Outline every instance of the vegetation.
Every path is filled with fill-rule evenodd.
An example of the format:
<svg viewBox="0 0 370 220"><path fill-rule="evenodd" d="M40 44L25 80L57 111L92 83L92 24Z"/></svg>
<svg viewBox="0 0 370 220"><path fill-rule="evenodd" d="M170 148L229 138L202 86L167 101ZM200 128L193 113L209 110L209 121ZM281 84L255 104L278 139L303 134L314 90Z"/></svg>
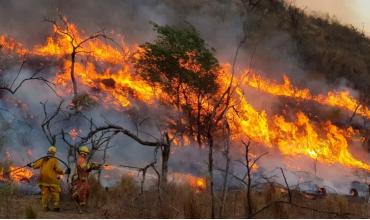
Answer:
<svg viewBox="0 0 370 220"><path fill-rule="evenodd" d="M25 213L25 218L30 219L36 219L37 217L37 211L32 207L34 206L30 205L26 208Z"/></svg>
<svg viewBox="0 0 370 220"><path fill-rule="evenodd" d="M341 79L345 78L353 87L361 92L363 101L368 104L368 98L370 79L370 40L362 30L358 30L353 26L345 26L335 19L328 16L322 16L308 15L304 10L297 8L289 1L271 0L266 1L246 0L242 0L245 7L253 12L245 16L254 18L259 17L263 17L263 19L248 19L247 27L254 27L249 40L252 42L257 42L264 38L263 36L271 36L282 31L290 35L295 49L291 53L296 54L301 64L302 69L314 75L322 75L331 83L339 83Z"/></svg>
<svg viewBox="0 0 370 220"><path fill-rule="evenodd" d="M168 99L162 101L165 106L176 106L181 114L181 116L176 118L171 118L174 123L168 126L183 134L190 136L196 138L200 146L202 143L202 137L205 136L205 122L211 113L209 108L203 103L215 104L219 86L217 82L217 76L219 69L218 61L213 54L213 51L207 47L205 41L200 37L198 32L191 26L184 28L165 26L160 26L154 23L154 29L159 35L154 43L148 42L140 46L143 54L138 60L135 66L138 73L149 83L167 93ZM187 120L178 120L181 118Z"/></svg>
<svg viewBox="0 0 370 220"><path fill-rule="evenodd" d="M214 55L213 49L209 48L196 30L191 26L182 27L174 26L161 26L154 24L154 30L159 34L153 43L146 43L140 46L142 53L135 65L138 74L154 87L164 92L167 98L160 104L176 108L178 115L166 115L167 132L156 141L147 141L139 138L139 131L134 133L116 124L95 125L92 118L86 118L90 125L87 136L79 135L72 140L65 138L68 132L54 133L56 129L50 129L61 111L62 101L54 114L50 115L43 103L45 117L42 127L50 143L54 145L57 137L61 137L70 150L68 161L74 155L77 148L84 144L92 144L92 157L94 152L104 150L104 161L110 140L116 135L123 134L140 144L154 148L154 161L143 168L136 168L145 176L146 170L152 167L158 178L158 184L143 190L138 182L131 176L123 176L120 182L109 188L102 187L96 179L92 178L92 194L90 200L90 212L81 217L124 218L212 218L216 217L233 218L253 217L264 218L297 218L368 217L369 204L363 198L349 197L342 195L329 195L313 198L298 190L290 190L286 181L286 188L270 183L258 189L252 188L251 171L256 161L249 161L249 141L246 145L246 164L247 174L242 181L247 188L228 191L227 181L229 173L229 143L225 144L224 153L226 165L224 170L213 166L213 151L218 139L224 140L231 137L228 121L225 116L228 109L233 83L223 92L217 82L220 65ZM251 27L246 36L249 44L240 44L238 49L250 50L250 42L257 42L277 32L288 33L294 45L293 51L301 62L301 67L309 73L325 77L329 83L337 83L338 78L345 78L361 92L363 104L369 103L370 65L370 51L368 47L370 40L362 33L352 27L345 27L334 20L306 15L303 11L283 1L275 0L242 0L235 3L244 7L245 29ZM180 136L186 135L209 150L207 190L199 190L187 185L179 185L165 181L159 184L167 175L172 134ZM39 198L34 196L18 196L10 185L0 186L0 217L24 217L28 218L47 217L76 217L76 210L70 198L65 195L62 204L63 216L52 213L38 213L39 207L30 206L33 202L38 203ZM73 65L78 49L82 43L73 41L71 77L74 90L73 109L80 111L86 111L98 104L88 93L79 93L75 82ZM213 171L217 169L225 174L222 192L214 189ZM162 151L162 169L160 173L156 168L158 148ZM18 88L3 82L3 90L15 93ZM86 39L106 36L99 33ZM220 212L216 214L218 207Z"/></svg>
<svg viewBox="0 0 370 220"><path fill-rule="evenodd" d="M15 213L12 212L12 206L14 203L14 199L15 193L14 186L10 184L5 184L0 187L0 217L5 218L13 218Z"/></svg>
<svg viewBox="0 0 370 220"><path fill-rule="evenodd" d="M209 148L208 167L210 186L212 218L215 218L215 203L213 171L213 159L214 139L216 139L215 130L220 130L226 132L220 128L221 122L228 123L225 115L229 107L229 99L231 92L230 86L226 91L220 91L219 86L217 82L220 71L218 61L214 56L211 50L207 48L205 42L193 27L181 28L166 26L153 25L158 34L157 40L153 43L146 43L140 47L144 54L140 57L135 66L138 72L146 80L155 87L159 86L160 89L168 94L164 101L165 105L172 106L176 106L180 116L171 117L166 119L169 125L167 129L171 129L175 135L181 134L178 137L187 137L198 142L199 147L206 146Z"/></svg>
<svg viewBox="0 0 370 220"><path fill-rule="evenodd" d="M93 184L92 193L89 205L88 213L78 214L76 208L72 202L64 198L62 202L62 209L60 213L52 212L38 212L35 210L40 210L39 197L31 195L19 197L13 196L8 205L9 209L7 215L5 209L1 209L0 217L22 218L26 216L30 218L36 213L38 218L210 218L210 196L208 192L198 191L187 185L168 184L160 195L156 188L150 188L146 190L141 194L137 182L130 176L123 176L121 182L115 186L108 188L101 187L96 180L92 180ZM364 198L356 198L343 195L328 195L324 197L319 197L315 199L307 199L304 193L298 191L292 190L292 199L296 204L309 208L303 208L292 206L287 203L277 203L272 205L258 214L253 218L365 218L368 216L369 204L364 201ZM268 203L279 198L286 193L285 189L273 184L271 185L267 184L258 191L254 191L252 195L254 203L253 210L257 210L264 206ZM229 194L226 204L224 218L245 218L245 193L239 190L232 190ZM220 194L216 192L217 198L217 204L220 204ZM35 204L30 208L29 203Z"/></svg>

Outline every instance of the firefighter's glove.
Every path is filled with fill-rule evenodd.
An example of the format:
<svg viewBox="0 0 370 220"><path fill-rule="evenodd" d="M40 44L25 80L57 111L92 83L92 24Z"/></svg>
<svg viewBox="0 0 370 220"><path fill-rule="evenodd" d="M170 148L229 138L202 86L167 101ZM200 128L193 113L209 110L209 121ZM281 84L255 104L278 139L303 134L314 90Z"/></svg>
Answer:
<svg viewBox="0 0 370 220"><path fill-rule="evenodd" d="M32 168L32 163L29 163L25 166Z"/></svg>
<svg viewBox="0 0 370 220"><path fill-rule="evenodd" d="M69 168L68 167L65 171L65 175L66 173L67 175L71 173L71 169Z"/></svg>

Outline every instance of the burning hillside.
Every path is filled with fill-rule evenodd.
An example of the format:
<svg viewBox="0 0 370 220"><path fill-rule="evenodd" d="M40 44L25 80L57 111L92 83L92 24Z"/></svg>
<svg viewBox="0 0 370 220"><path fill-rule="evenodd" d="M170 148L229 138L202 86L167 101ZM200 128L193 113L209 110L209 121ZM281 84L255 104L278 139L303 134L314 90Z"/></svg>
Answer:
<svg viewBox="0 0 370 220"><path fill-rule="evenodd" d="M370 111L367 106L362 105L357 99L351 96L350 92L346 90L340 91L329 91L326 95L322 94L316 95L312 95L311 91L307 88L301 89L293 86L288 77L284 76L282 85L275 82L271 82L257 74L248 69L245 74L242 82L252 87L267 93L278 96L283 96L292 97L298 99L308 100L316 102L322 104L344 109L358 114L369 119L370 117Z"/></svg>
<svg viewBox="0 0 370 220"><path fill-rule="evenodd" d="M241 70L236 76L242 76L240 83L235 76L234 81L236 94L231 101L234 105L234 110L227 113L230 122L233 141L248 138L269 148L278 148L281 153L288 156L303 155L330 164L341 164L345 166L362 169L370 171L370 165L355 158L350 151L350 145L359 136L359 132L350 127L346 128L339 128L329 121L318 124L313 122L302 111L296 112L296 117L292 122L283 115L268 115L263 111L256 111L243 94L243 88L247 85L264 92L277 96L287 96L299 99L306 99L337 108L342 108L368 118L370 117L369 109L353 97L346 91L331 91L326 94L313 95L308 88L301 89L294 87L285 75L283 85L268 81L252 70ZM77 84L82 85L90 91L96 91L90 94L97 100L105 100L101 104L106 108L114 108L119 111L130 107L133 101L139 101L149 105L154 105L155 100L169 99L157 85L150 85L141 78L135 75L135 71L133 65L139 57L143 56L142 51L136 46L128 46L122 43L118 44L101 33L90 36L84 34L75 25L68 22L64 17L65 26L63 30L61 25L53 23L53 32L43 45L36 45L31 48L24 48L22 44L5 36L1 36L1 44L4 51L8 53L15 53L20 56L26 56L30 59L40 57L47 59L53 59L60 63L62 67L58 68L52 81L55 83L57 92L64 97L73 95L73 88L71 82L71 70L73 66ZM218 83L222 88L226 89L231 78L230 64L224 64L220 70ZM192 59L193 54L188 54L188 60L182 60L180 64L183 68L198 72L200 67ZM71 53L76 53L76 60L69 60ZM204 107L213 109L207 102L203 102ZM103 66L105 67L103 71L99 71ZM189 94L191 99L196 99Z"/></svg>
<svg viewBox="0 0 370 220"><path fill-rule="evenodd" d="M308 16L293 6L280 1L261 1L239 0L226 3L215 1L206 6L192 1L186 4L152 0L142 6L136 3L123 2L128 17L117 26L113 20L102 16L87 4L88 14L57 11L58 16L45 18L36 35L21 37L28 27L24 21L13 30L0 27L0 127L3 131L0 140L0 181L2 186L11 183L31 183L38 175L40 188L54 186L59 191L70 191L80 213L86 207L89 188L96 193L133 197L133 204L148 201L142 196L151 191L160 205L166 206L162 193L181 189L189 198L191 209L207 200L210 217L226 216L229 190L243 191L244 215L249 218L255 217L263 206L254 204L261 196L280 204L308 208L292 202L299 196L310 199L322 198L335 192L348 193L350 187L352 198L364 194L364 184L369 184L370 162L368 158L370 112L365 55L364 49L359 49L358 58L345 60L350 47L347 39L332 52L333 42L328 46L321 42L339 40L329 31L323 31L326 26L346 32L328 21ZM367 46L370 40L356 32L351 40ZM100 29L91 21L101 16L104 29ZM46 171L53 173L47 181L44 177ZM109 219L109 208L104 208L104 215ZM179 214L176 203L169 205ZM312 39L316 39L321 46L316 46ZM103 8L111 4L100 3Z"/></svg>

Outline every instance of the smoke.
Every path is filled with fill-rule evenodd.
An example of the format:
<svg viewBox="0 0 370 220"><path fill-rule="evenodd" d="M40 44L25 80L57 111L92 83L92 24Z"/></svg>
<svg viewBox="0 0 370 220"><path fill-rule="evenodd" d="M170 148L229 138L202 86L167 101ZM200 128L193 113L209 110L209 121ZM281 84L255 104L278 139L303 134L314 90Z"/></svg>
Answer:
<svg viewBox="0 0 370 220"><path fill-rule="evenodd" d="M155 39L156 34L152 29L151 21L163 25L183 25L190 24L198 30L210 47L215 48L217 56L222 63L232 63L236 48L245 35L253 35L256 28L253 23L241 16L242 11L239 4L232 1L207 1L207 4L194 0L189 1L131 0L82 1L48 0L26 1L0 1L0 34L7 34L28 45L42 43L50 32L50 24L42 21L46 17L56 17L59 11L88 34L102 29L123 35L129 44L139 44ZM29 81L14 95L8 95L0 103L1 111L0 120L3 132L2 136L4 140L2 154L10 150L15 162L21 164L44 155L49 144L40 127L45 115L40 101L46 103L48 113L52 113L57 106L60 100L45 84L37 81ZM318 92L324 92L333 88L320 80L308 80L309 74L302 70L299 59L295 53L295 46L289 34L278 30L260 37L258 42L247 41L242 47L238 57L237 69L250 67L273 79L280 80L283 74L289 74L295 84L307 86ZM107 162L142 167L153 160L155 149L143 146L124 136L113 137L107 157ZM207 149L202 149L192 146L185 146L175 150L170 158L170 171L191 173L200 176L207 174ZM347 191L348 182L357 178L351 175L351 170L336 166L330 166L318 163L316 175L306 175L304 180L311 179L316 185L328 185L343 193ZM288 176L289 184L301 181L299 176L290 166L298 161L302 171L312 174L314 161L305 157L289 161L277 152L270 152L261 162L261 175L273 174L275 168L281 166L289 170ZM99 105L84 113L87 118L93 118L95 123L100 125L109 122L122 125L135 132L136 127L126 112L117 112ZM278 111L281 103L280 99L245 88L246 96L249 102L259 110L267 109L270 115ZM60 122L53 127L53 132L68 131L76 127L85 136L89 130L89 122L74 116L73 122ZM145 122L140 128L142 138L153 140L146 132L155 137L160 137L159 129L154 122ZM237 145L232 152L232 160L243 160L243 148ZM59 156L66 159L67 149L64 143L59 139L57 143ZM160 121L162 114L169 114L168 110L162 109L150 118L156 122ZM216 156L216 165L222 167L225 161L220 151ZM133 111L140 111L140 117L149 112L137 103ZM232 165L235 173L242 174L246 171L236 163ZM43 75L49 79L58 71L48 68ZM15 75L17 68L8 70L9 80ZM33 70L25 69L22 73L22 77L30 76ZM267 149L256 144L255 149L258 154ZM98 152L94 159L101 163L103 152ZM33 153L31 157L26 153L27 149L32 149ZM341 169L341 175L332 172ZM69 109L65 102L62 109ZM223 174L218 172L217 178L221 178ZM281 178L275 181L282 182Z"/></svg>

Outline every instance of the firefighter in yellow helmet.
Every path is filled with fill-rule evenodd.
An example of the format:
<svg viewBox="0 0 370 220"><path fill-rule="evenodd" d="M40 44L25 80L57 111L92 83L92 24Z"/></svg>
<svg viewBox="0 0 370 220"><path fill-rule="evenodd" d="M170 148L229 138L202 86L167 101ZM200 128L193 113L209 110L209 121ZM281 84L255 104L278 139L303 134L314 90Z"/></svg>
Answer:
<svg viewBox="0 0 370 220"><path fill-rule="evenodd" d="M88 198L90 190L90 186L88 181L89 175L89 173L93 170L98 170L100 169L102 165L94 163L88 161L88 156L90 152L88 147L87 146L83 146L79 148L79 156L77 160L76 167L76 168L72 177L72 195L73 199L75 199L82 208L86 208Z"/></svg>
<svg viewBox="0 0 370 220"><path fill-rule="evenodd" d="M39 184L41 191L42 197L41 202L44 210L47 211L49 210L48 202L49 204L49 197L51 197L53 201L54 208L52 209L55 211L60 211L60 195L61 189L59 180L58 175L62 175L70 172L68 168L64 173L61 168L59 163L55 157L56 152L57 150L55 146L50 146L48 149L47 156L33 163L27 164L30 168L31 167L35 169L40 169Z"/></svg>

